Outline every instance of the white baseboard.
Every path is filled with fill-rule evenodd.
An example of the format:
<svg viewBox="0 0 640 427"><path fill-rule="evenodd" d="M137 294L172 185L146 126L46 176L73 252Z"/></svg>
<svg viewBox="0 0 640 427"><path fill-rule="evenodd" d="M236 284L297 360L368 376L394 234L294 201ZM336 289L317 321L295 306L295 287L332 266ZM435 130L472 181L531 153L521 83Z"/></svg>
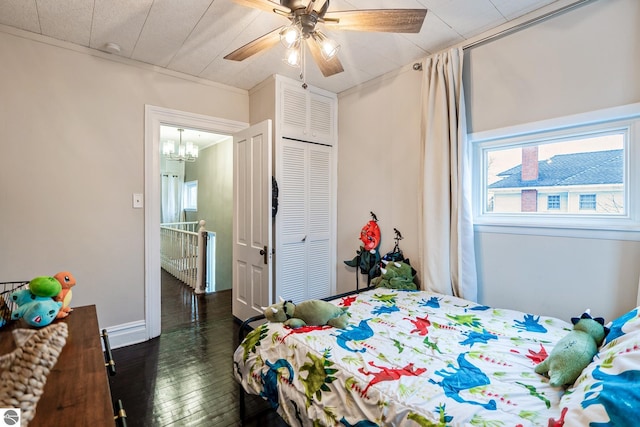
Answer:
<svg viewBox="0 0 640 427"><path fill-rule="evenodd" d="M150 338L144 320L127 323L106 328L111 348L114 349L131 345L146 341Z"/></svg>

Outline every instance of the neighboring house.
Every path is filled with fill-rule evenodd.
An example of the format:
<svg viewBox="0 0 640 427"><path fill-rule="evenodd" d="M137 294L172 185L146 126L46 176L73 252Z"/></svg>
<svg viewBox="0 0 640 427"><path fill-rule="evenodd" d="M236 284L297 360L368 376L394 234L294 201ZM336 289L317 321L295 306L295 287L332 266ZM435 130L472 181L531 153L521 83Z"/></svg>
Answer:
<svg viewBox="0 0 640 427"><path fill-rule="evenodd" d="M489 210L499 213L530 212L590 214L599 213L613 214L624 212L623 172L624 168L623 149L556 155L546 160L538 160L538 147L527 147L522 150L522 163L498 174L500 180L488 186L489 198Z"/></svg>

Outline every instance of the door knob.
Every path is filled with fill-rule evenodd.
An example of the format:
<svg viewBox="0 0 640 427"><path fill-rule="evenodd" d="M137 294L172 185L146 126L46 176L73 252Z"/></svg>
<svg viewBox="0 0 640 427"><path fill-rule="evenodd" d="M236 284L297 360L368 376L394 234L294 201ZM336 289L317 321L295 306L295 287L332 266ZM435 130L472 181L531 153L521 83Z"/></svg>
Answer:
<svg viewBox="0 0 640 427"><path fill-rule="evenodd" d="M267 246L265 245L259 252L263 257L264 264L268 264L268 257Z"/></svg>

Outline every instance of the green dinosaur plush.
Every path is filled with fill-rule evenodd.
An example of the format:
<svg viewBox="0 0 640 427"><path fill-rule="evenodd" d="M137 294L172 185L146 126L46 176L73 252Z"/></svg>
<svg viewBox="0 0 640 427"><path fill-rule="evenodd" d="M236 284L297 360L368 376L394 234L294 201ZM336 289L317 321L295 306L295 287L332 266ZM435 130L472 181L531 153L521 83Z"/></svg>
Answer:
<svg viewBox="0 0 640 427"><path fill-rule="evenodd" d="M266 318L272 322L283 322L285 325L295 329L304 326L319 326L328 325L342 329L346 328L348 321L348 315L346 308L342 308L322 300L307 300L296 305L291 301L286 301L280 297L281 301L268 307L262 307Z"/></svg>
<svg viewBox="0 0 640 427"><path fill-rule="evenodd" d="M549 384L556 387L572 385L580 375L586 366L590 364L604 338L608 332L608 328L604 326L604 318L592 318L588 310L579 318L572 318L573 329L557 343L547 358L534 369L537 374L547 374L550 379Z"/></svg>
<svg viewBox="0 0 640 427"><path fill-rule="evenodd" d="M413 290L417 289L414 279L412 268L409 264L401 261L396 261L392 262L383 260L382 262L386 264L385 268L381 268L381 275L372 280L372 285L376 287L381 287L394 289Z"/></svg>

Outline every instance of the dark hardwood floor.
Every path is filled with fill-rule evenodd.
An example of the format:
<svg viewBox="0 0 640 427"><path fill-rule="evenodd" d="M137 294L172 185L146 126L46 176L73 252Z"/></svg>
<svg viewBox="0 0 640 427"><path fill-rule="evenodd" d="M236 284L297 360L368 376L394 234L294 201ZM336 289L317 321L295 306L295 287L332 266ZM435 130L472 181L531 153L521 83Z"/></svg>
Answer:
<svg viewBox="0 0 640 427"><path fill-rule="evenodd" d="M187 287L162 270L162 336L146 342L113 350L117 374L109 379L113 399L121 399L127 414L127 426L240 426L239 407L239 387L232 374L232 354L238 344L238 324L231 314L231 291L223 291L206 295L196 295ZM272 411L261 412L268 407L262 399L252 396L246 396L247 415L253 417L243 424L248 427L282 427L287 425Z"/></svg>

